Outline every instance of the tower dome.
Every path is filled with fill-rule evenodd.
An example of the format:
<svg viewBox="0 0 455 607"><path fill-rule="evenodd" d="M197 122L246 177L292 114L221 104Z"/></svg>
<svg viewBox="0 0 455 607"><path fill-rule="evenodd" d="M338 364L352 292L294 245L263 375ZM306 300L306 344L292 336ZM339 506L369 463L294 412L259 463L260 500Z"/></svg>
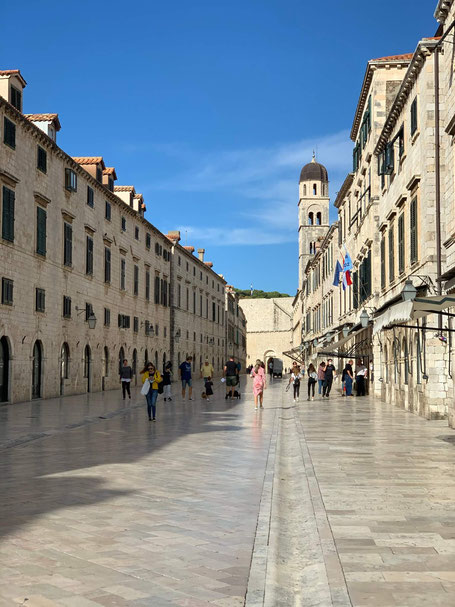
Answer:
<svg viewBox="0 0 455 607"><path fill-rule="evenodd" d="M328 176L327 169L322 165L316 162L314 152L313 157L311 162L305 165L302 169L300 175L300 182L307 181L320 181L324 183L328 183Z"/></svg>

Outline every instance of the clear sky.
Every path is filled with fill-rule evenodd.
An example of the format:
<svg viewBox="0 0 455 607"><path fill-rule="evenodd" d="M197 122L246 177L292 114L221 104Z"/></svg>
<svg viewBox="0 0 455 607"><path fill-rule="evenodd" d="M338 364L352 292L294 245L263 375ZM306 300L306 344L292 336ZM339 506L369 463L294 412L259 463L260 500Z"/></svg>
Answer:
<svg viewBox="0 0 455 607"><path fill-rule="evenodd" d="M58 112L62 126L58 142L72 156L103 156L107 166L115 166L119 185L133 185L146 196L147 218L161 230L181 229L183 243L206 248L206 259L214 262L216 271L240 288L279 290L294 294L297 287L297 221L298 179L301 166L310 160L313 147L329 172L331 201L352 164L352 145L349 134L367 59L413 51L421 37L434 35L437 25L433 15L437 0L383 0L380 4L357 0L158 0L100 3L82 1L74 4L50 1L38 5L28 0L3 6L3 25L0 43L1 69L20 68L28 84L24 94L24 112Z"/></svg>

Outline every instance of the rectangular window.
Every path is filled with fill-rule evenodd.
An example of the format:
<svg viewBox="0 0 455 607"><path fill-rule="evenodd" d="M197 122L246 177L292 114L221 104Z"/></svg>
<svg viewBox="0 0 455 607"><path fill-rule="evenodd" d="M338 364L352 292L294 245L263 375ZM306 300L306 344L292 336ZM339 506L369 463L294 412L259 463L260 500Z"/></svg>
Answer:
<svg viewBox="0 0 455 607"><path fill-rule="evenodd" d="M353 282L352 289L353 287L353 309L357 309L359 305L359 301L358 276L358 272L356 271L357 272L353 272L352 278Z"/></svg>
<svg viewBox="0 0 455 607"><path fill-rule="evenodd" d="M43 208L38 206L37 209L37 228L36 249L36 253L45 257L46 253L46 244L47 236L46 232L47 228L47 212Z"/></svg>
<svg viewBox="0 0 455 607"><path fill-rule="evenodd" d="M40 288L36 288L35 306L35 310L38 312L44 312L45 310L45 290Z"/></svg>
<svg viewBox="0 0 455 607"><path fill-rule="evenodd" d="M122 231L126 231L126 219L125 217L121 217L121 229Z"/></svg>
<svg viewBox="0 0 455 607"><path fill-rule="evenodd" d="M138 240L139 240L139 227L136 226L135 229L135 239Z"/></svg>
<svg viewBox="0 0 455 607"><path fill-rule="evenodd" d="M98 166L96 169L96 180L100 183L102 183L102 169Z"/></svg>
<svg viewBox="0 0 455 607"><path fill-rule="evenodd" d="M180 309L181 305L181 286L179 283L177 289L178 289L177 294L177 305Z"/></svg>
<svg viewBox="0 0 455 607"><path fill-rule="evenodd" d="M104 282L106 283L110 283L111 281L111 251L109 247L105 247L104 252Z"/></svg>
<svg viewBox="0 0 455 607"><path fill-rule="evenodd" d="M15 192L11 190L5 186L3 186L3 194L2 217L2 238L11 242L15 241L14 240L14 232L15 210Z"/></svg>
<svg viewBox="0 0 455 607"><path fill-rule="evenodd" d="M151 247L151 236L148 232L146 235L146 242L145 240L146 248L149 250Z"/></svg>
<svg viewBox="0 0 455 607"><path fill-rule="evenodd" d="M72 266L72 225L68 223L64 222L64 266Z"/></svg>
<svg viewBox="0 0 455 607"><path fill-rule="evenodd" d="M93 314L93 307L91 303L86 303L85 310L85 320L88 321L89 319Z"/></svg>
<svg viewBox="0 0 455 607"><path fill-rule="evenodd" d="M178 256L178 266L181 266L181 258L182 257Z"/></svg>
<svg viewBox="0 0 455 607"><path fill-rule="evenodd" d="M104 308L104 326L110 326L110 309L108 308Z"/></svg>
<svg viewBox="0 0 455 607"><path fill-rule="evenodd" d="M105 201L105 219L109 221L111 221L111 203L107 201Z"/></svg>
<svg viewBox="0 0 455 607"><path fill-rule="evenodd" d="M411 120L410 129L411 137L416 131L418 126L417 111L417 96L413 101L411 105L410 116Z"/></svg>
<svg viewBox="0 0 455 607"><path fill-rule="evenodd" d="M37 148L37 169L44 173L47 173L47 153L45 149L38 145Z"/></svg>
<svg viewBox="0 0 455 607"><path fill-rule="evenodd" d="M410 210L410 260L411 264L415 263L418 259L418 252L417 223L418 219L417 214L417 198L415 198L411 201Z"/></svg>
<svg viewBox="0 0 455 607"><path fill-rule="evenodd" d="M145 298L148 302L150 299L150 271L148 270L146 270L145 277Z"/></svg>
<svg viewBox="0 0 455 607"><path fill-rule="evenodd" d="M404 222L404 214L401 214L398 220L398 266L399 276L403 273L405 269L405 245Z"/></svg>
<svg viewBox="0 0 455 607"><path fill-rule="evenodd" d="M389 241L389 283L393 282L395 277L394 274L395 270L394 255L394 228L392 225L389 230L389 237L388 235Z"/></svg>
<svg viewBox="0 0 455 607"><path fill-rule="evenodd" d="M126 270L126 261L123 257L121 260L120 275L120 288L121 290L125 290Z"/></svg>
<svg viewBox="0 0 455 607"><path fill-rule="evenodd" d="M86 274L89 275L93 275L93 239L92 237L87 235L86 238Z"/></svg>
<svg viewBox="0 0 455 607"><path fill-rule="evenodd" d="M212 302L212 321L215 322L216 322L216 306L215 302Z"/></svg>
<svg viewBox="0 0 455 607"><path fill-rule="evenodd" d="M11 121L8 118L4 117L4 138L3 140L5 144L14 149L15 149L16 145L16 124Z"/></svg>
<svg viewBox="0 0 455 607"><path fill-rule="evenodd" d="M196 294L194 290L193 293L193 314L196 314Z"/></svg>
<svg viewBox="0 0 455 607"><path fill-rule="evenodd" d="M89 186L87 186L87 205L92 208L94 207L94 193L93 189Z"/></svg>
<svg viewBox="0 0 455 607"><path fill-rule="evenodd" d="M139 329L139 318L135 316L133 319L133 331L136 333L138 333Z"/></svg>
<svg viewBox="0 0 455 607"><path fill-rule="evenodd" d="M11 86L10 91L10 102L17 110L22 111L22 93L20 90L13 86Z"/></svg>
<svg viewBox="0 0 455 607"><path fill-rule="evenodd" d="M139 267L136 265L134 265L134 274L133 289L133 293L136 297L139 293Z"/></svg>
<svg viewBox="0 0 455 607"><path fill-rule="evenodd" d="M65 172L65 189L68 191L72 192L76 192L77 190L77 177L76 173L72 170L66 167Z"/></svg>
<svg viewBox="0 0 455 607"><path fill-rule="evenodd" d="M63 296L63 317L66 318L71 318L71 298L67 296Z"/></svg>
<svg viewBox="0 0 455 607"><path fill-rule="evenodd" d="M155 336L159 336L159 326L157 323L155 326Z"/></svg>
<svg viewBox="0 0 455 607"><path fill-rule="evenodd" d="M155 304L159 304L160 302L160 280L159 276L156 276L155 279L154 296L154 300Z"/></svg>
<svg viewBox="0 0 455 607"><path fill-rule="evenodd" d="M7 305L12 305L13 303L13 280L5 278L2 278L2 304Z"/></svg>
<svg viewBox="0 0 455 607"><path fill-rule="evenodd" d="M110 175L108 178L108 189L112 192L114 192L114 180Z"/></svg>
<svg viewBox="0 0 455 607"><path fill-rule="evenodd" d="M382 236L381 243L381 289L385 289L386 283L386 268L385 251L385 247L386 245L384 236Z"/></svg>

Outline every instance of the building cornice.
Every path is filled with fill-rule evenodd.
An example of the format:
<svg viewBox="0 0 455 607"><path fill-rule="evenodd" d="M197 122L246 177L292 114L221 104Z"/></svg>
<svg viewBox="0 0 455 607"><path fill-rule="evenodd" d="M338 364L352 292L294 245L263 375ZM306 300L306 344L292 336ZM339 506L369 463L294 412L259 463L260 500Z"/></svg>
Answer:
<svg viewBox="0 0 455 607"><path fill-rule="evenodd" d="M352 184L354 177L355 173L348 173L338 193L337 194L334 204L335 208L339 208L341 204Z"/></svg>
<svg viewBox="0 0 455 607"><path fill-rule="evenodd" d="M451 7L453 3L453 0L439 0L436 8L434 14L435 19L440 23L445 23L446 20Z"/></svg>
<svg viewBox="0 0 455 607"><path fill-rule="evenodd" d="M423 38L418 44L394 101L391 107L380 135L374 151L374 155L378 155L384 150L392 132L400 117L403 108L410 94L412 88L427 58L437 45L440 38Z"/></svg>

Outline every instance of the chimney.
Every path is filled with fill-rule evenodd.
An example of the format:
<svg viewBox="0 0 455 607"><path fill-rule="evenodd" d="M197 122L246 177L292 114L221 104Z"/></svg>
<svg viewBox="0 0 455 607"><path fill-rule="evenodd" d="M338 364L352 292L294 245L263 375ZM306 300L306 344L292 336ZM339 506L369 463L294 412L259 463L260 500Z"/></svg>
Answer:
<svg viewBox="0 0 455 607"><path fill-rule="evenodd" d="M204 262L204 259L205 249L203 248L197 250L199 259L202 262Z"/></svg>
<svg viewBox="0 0 455 607"><path fill-rule="evenodd" d="M116 173L114 167L107 167L103 170L102 181L103 185L107 187L111 192L114 192L114 188L115 182L117 179Z"/></svg>
<svg viewBox="0 0 455 607"><path fill-rule="evenodd" d="M176 230L177 231L169 231L167 234L168 239L172 241L175 245L176 244L180 241L181 237L180 235L180 231Z"/></svg>

